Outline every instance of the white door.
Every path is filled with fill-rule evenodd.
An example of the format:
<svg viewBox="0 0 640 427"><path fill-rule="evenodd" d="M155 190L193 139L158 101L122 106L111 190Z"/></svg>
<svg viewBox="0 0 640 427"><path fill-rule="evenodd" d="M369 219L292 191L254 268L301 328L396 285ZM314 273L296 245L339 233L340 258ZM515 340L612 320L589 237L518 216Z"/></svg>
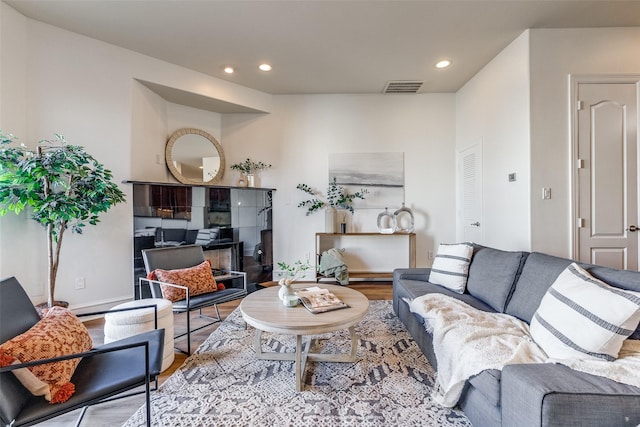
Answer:
<svg viewBox="0 0 640 427"><path fill-rule="evenodd" d="M633 83L581 83L577 87L578 104L577 121L577 151L573 160L576 168L576 237L577 259L581 261L616 268L634 270L638 269L638 195L638 146L637 85Z"/></svg>
<svg viewBox="0 0 640 427"><path fill-rule="evenodd" d="M458 181L460 184L460 191L458 224L458 228L461 232L462 241L479 243L483 243L482 220L482 204L483 200L482 189L482 143L480 142L458 153Z"/></svg>

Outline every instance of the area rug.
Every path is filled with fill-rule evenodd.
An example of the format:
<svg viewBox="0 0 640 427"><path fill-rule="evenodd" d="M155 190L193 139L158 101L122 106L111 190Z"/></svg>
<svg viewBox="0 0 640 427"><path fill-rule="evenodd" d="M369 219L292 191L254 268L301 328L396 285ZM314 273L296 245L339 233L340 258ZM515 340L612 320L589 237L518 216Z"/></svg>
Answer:
<svg viewBox="0 0 640 427"><path fill-rule="evenodd" d="M456 427L472 425L460 410L440 407L432 401L430 394L434 381L434 371L392 309L391 301L371 301L368 313L356 329L360 339L356 363L309 362L304 377L304 390L296 393L293 361L256 360L254 348L254 329L246 326L237 308L156 392L152 393L152 422L154 426L444 426ZM350 350L348 330L330 334L321 335L313 351L333 352ZM295 351L295 337L263 333L263 351ZM143 426L145 422L144 408L140 408L126 423L126 427Z"/></svg>

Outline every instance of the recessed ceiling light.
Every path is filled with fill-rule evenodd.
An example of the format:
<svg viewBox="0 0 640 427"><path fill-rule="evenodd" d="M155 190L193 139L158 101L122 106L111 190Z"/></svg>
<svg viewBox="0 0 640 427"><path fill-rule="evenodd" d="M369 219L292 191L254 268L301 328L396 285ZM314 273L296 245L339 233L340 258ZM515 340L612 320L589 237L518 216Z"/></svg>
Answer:
<svg viewBox="0 0 640 427"><path fill-rule="evenodd" d="M265 63L264 63L260 65L259 64L259 69L263 71L271 71L272 69L272 68L269 64Z"/></svg>
<svg viewBox="0 0 640 427"><path fill-rule="evenodd" d="M235 70L234 69L233 67L229 66L228 66L224 68L224 72L228 74L233 74Z"/></svg>
<svg viewBox="0 0 640 427"><path fill-rule="evenodd" d="M435 64L435 67L441 69L446 68L450 66L452 62L449 60L441 60Z"/></svg>

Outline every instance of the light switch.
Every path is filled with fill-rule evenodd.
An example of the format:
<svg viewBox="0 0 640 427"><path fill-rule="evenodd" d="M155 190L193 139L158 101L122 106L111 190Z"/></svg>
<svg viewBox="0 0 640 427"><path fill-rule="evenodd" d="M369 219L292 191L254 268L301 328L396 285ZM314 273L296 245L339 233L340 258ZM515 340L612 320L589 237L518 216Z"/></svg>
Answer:
<svg viewBox="0 0 640 427"><path fill-rule="evenodd" d="M546 188L542 188L542 199L551 199L551 188L550 188L544 187Z"/></svg>
<svg viewBox="0 0 640 427"><path fill-rule="evenodd" d="M515 182L516 180L516 174L515 172L513 173L509 173L508 176L508 181L511 182Z"/></svg>

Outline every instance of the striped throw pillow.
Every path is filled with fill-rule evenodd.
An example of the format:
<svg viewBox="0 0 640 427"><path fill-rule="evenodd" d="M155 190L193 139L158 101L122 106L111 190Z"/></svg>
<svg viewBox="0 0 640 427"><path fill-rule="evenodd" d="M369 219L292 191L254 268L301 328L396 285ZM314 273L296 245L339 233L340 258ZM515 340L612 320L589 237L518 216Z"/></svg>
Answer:
<svg viewBox="0 0 640 427"><path fill-rule="evenodd" d="M616 359L624 340L632 334L640 322L640 293L620 289L609 285L593 277L576 263L572 263L558 277L546 293L532 319L530 330L534 340L552 359L590 359L612 361Z"/></svg>
<svg viewBox="0 0 640 427"><path fill-rule="evenodd" d="M473 253L473 246L466 244L440 244L430 272L429 282L443 286L456 292L461 294L465 291L470 263Z"/></svg>

